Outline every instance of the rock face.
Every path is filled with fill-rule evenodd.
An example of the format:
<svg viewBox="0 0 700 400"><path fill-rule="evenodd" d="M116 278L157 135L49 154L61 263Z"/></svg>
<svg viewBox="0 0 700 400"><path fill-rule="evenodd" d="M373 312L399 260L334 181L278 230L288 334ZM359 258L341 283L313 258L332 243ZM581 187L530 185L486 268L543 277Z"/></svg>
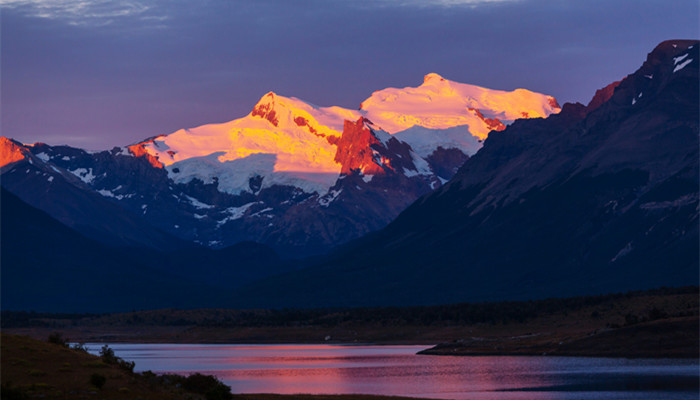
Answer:
<svg viewBox="0 0 700 400"><path fill-rule="evenodd" d="M377 91L356 110L319 106L270 92L263 96L248 116L226 123L207 125L150 138L132 145L101 152L89 152L65 146L25 145L4 138L0 145L4 166L2 170L2 186L66 224L105 242L163 248L170 236L216 249L248 240L266 244L287 255L295 257L317 253L385 226L413 201L449 180L465 160L477 151L490 130L499 129L524 113L536 118L560 111L554 98L522 89L508 93L450 81L431 73L420 87Z"/></svg>
<svg viewBox="0 0 700 400"><path fill-rule="evenodd" d="M337 306L380 304L419 304L554 297L622 291L663 286L698 285L699 141L698 61L700 44L696 41L675 40L662 43L651 52L641 68L618 83L599 91L589 105L565 104L561 112L545 119L519 120L501 132L492 132L480 151L467 160L450 182L412 204L384 229L339 250L322 263L282 279L271 278L237 294L244 305Z"/></svg>
<svg viewBox="0 0 700 400"><path fill-rule="evenodd" d="M0 169L17 162L28 158L31 153L25 148L22 144L10 139L4 137L0 137Z"/></svg>

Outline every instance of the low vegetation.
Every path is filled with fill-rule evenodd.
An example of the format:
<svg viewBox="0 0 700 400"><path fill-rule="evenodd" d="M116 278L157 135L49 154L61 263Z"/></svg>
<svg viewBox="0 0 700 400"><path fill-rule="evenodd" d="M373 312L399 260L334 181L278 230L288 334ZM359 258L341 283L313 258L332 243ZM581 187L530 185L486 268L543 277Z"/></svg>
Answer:
<svg viewBox="0 0 700 400"><path fill-rule="evenodd" d="M89 354L82 348L70 348L60 334L51 334L45 343L25 336L10 335L2 333L0 351L2 373L1 378L2 384L1 393L4 400L39 398L82 399L122 399L126 398L157 399L221 400L232 399L230 388L213 376L197 374L186 376L171 375L161 376L150 372L138 373L133 372L134 364L115 356L113 351L107 346L102 347L99 357Z"/></svg>
<svg viewBox="0 0 700 400"><path fill-rule="evenodd" d="M690 286L594 296L514 302L470 303L432 306L337 309L301 309L245 310L212 309L184 310L169 309L96 315L47 314L28 312L2 312L3 331L45 338L52 332L62 331L74 341L91 342L245 343L333 343L428 344L477 341L481 343L494 343L491 347L468 350L473 352L518 354L550 352L555 344L591 337L602 338L614 342L610 332L632 332L635 326L641 333L655 331L640 329L650 325L657 331L665 329L686 329L674 351L666 344L650 348L630 348L626 356L644 355L660 357L669 354L697 358L698 329L690 329L699 321L699 287ZM512 341L513 337L537 338L537 343L523 342ZM695 338L695 347L686 345ZM504 347L504 341L513 344ZM584 348L575 351L586 353Z"/></svg>

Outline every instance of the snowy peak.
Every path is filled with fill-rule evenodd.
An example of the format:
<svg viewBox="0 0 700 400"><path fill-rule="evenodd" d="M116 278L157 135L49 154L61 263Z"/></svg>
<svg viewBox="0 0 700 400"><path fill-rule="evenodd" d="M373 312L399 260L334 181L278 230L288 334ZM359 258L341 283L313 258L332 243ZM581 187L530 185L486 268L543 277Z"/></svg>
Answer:
<svg viewBox="0 0 700 400"><path fill-rule="evenodd" d="M443 129L466 125L470 133L480 139L485 139L494 126L510 123L515 119L545 117L553 113L558 113L561 109L553 97L521 89L509 92L489 89L473 85L459 83L447 79L435 73L425 75L423 84L418 87L389 88L375 92L361 104L360 110L365 112L365 116L387 132L393 134L417 126L432 129ZM481 115L471 112L477 109Z"/></svg>
<svg viewBox="0 0 700 400"><path fill-rule="evenodd" d="M146 159L153 167L158 168L163 168L164 164L159 161L157 156L152 155L146 148L149 145L153 146L156 140L165 137L162 135L154 138L148 139L146 141L128 146L127 147L129 153L136 157L142 157ZM172 151L169 155L173 155Z"/></svg>
<svg viewBox="0 0 700 400"><path fill-rule="evenodd" d="M291 130L300 129L305 132L327 140L332 143L334 136L339 136L342 131L344 121L348 119L355 120L360 114L337 107L319 107L296 98L280 96L270 91L259 100L248 117L254 119L264 119L274 128L282 130Z"/></svg>
<svg viewBox="0 0 700 400"><path fill-rule="evenodd" d="M436 73L429 73L424 76L424 84L426 84L430 82L430 81L435 82L444 82L446 81L443 77Z"/></svg>
<svg viewBox="0 0 700 400"><path fill-rule="evenodd" d="M669 40L661 43L650 52L641 67L634 73L629 75L619 82L615 82L598 91L587 107L587 112L589 112L614 105L632 108L646 107L652 102L660 99L656 98L663 93L674 93L665 101L676 101L679 93L691 93L697 96L697 87L693 86L693 82L698 78L698 60L700 56L700 46L696 40ZM684 88L682 91L665 91L668 86Z"/></svg>
<svg viewBox="0 0 700 400"><path fill-rule="evenodd" d="M369 141L378 140L386 146L391 135L403 132L398 142L408 144L422 157L427 157L439 148L456 149L467 155L473 154L481 145L479 140L484 139L491 130L502 130L505 125L516 118L545 116L560 109L553 98L521 89L511 92L497 91L450 81L435 73L424 76L424 82L420 87L399 89L389 88L374 93L362 105L360 111L338 107L321 107L297 98L281 96L273 92L264 94L246 117L220 124L211 124L159 136L129 147L131 154L138 157L146 157L153 166L167 169L169 177L177 183L188 183L196 178L206 184L216 183L218 190L233 194L252 190L249 182L254 179L262 189L276 185L293 186L308 192L326 193L340 174L355 168L366 168L374 173L392 169L375 150L366 150L371 157L365 154L350 155L348 149L368 149L370 145L383 146ZM407 154L409 160L414 156Z"/></svg>
<svg viewBox="0 0 700 400"><path fill-rule="evenodd" d="M251 113L252 117L258 116L270 122L273 126L278 127L279 122L277 117L277 113L275 109L275 94L272 92L268 92L256 105Z"/></svg>

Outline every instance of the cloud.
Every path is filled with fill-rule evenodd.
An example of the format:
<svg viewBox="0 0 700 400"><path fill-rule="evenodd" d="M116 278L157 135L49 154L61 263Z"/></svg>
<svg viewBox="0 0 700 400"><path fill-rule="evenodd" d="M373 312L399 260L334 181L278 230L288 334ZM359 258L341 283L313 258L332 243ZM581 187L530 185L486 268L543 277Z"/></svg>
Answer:
<svg viewBox="0 0 700 400"><path fill-rule="evenodd" d="M380 0L379 4L386 6L404 6L424 8L433 7L475 7L481 5L499 3L513 3L521 0Z"/></svg>
<svg viewBox="0 0 700 400"><path fill-rule="evenodd" d="M15 10L27 16L61 21L73 26L105 26L126 18L153 19L161 21L167 17L160 15L153 15L153 7L137 0L120 1L108 0L0 0L1 7Z"/></svg>

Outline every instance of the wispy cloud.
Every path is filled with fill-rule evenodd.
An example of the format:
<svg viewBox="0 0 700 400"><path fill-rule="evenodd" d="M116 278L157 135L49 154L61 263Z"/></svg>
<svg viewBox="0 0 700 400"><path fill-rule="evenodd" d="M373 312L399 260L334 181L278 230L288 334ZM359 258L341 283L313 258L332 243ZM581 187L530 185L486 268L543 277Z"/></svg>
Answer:
<svg viewBox="0 0 700 400"><path fill-rule="evenodd" d="M475 7L480 5L500 3L513 3L521 0L381 0L376 3L386 6L405 6L425 8L430 7Z"/></svg>
<svg viewBox="0 0 700 400"><path fill-rule="evenodd" d="M28 16L62 21L70 25L83 26L100 26L109 25L126 18L153 19L161 21L167 18L163 15L152 15L153 7L143 1L131 0L124 1L104 0L0 0L0 5L4 8L14 9Z"/></svg>

